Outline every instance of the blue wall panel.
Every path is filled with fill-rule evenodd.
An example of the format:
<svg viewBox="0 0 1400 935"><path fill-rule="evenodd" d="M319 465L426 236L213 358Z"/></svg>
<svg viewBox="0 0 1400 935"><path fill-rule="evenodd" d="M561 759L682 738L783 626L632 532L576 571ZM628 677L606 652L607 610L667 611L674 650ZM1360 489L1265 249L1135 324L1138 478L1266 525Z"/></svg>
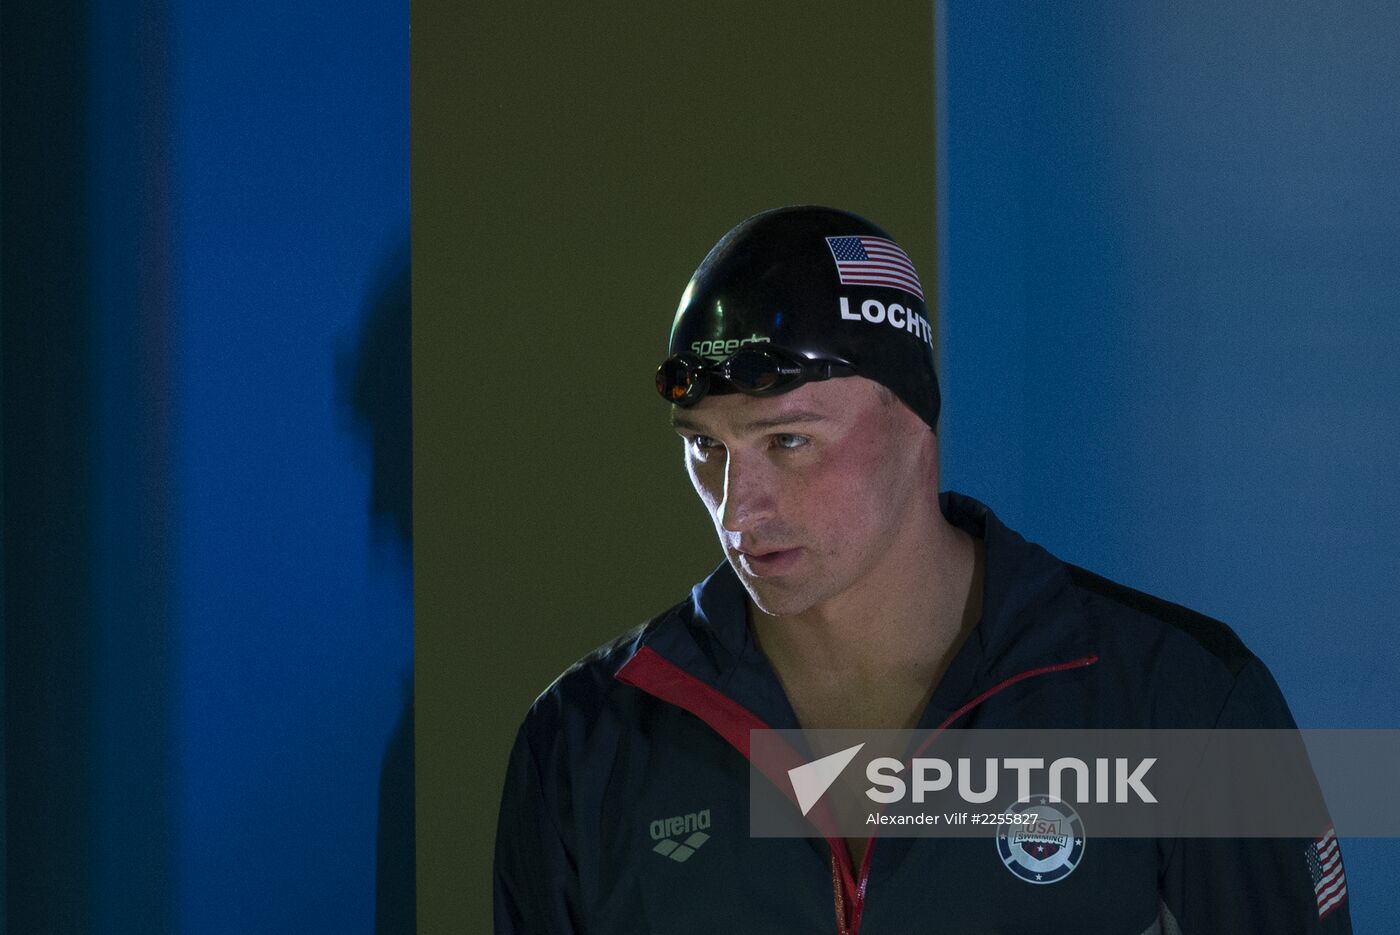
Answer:
<svg viewBox="0 0 1400 935"><path fill-rule="evenodd" d="M1354 3L1261 8L1233 0L1189 5L987 3L946 5L940 15L941 353L945 386L944 485L986 498L1007 520L1063 557L1227 621L1273 670L1303 727L1400 726L1394 608L1400 601L1400 423L1394 411L1400 388L1400 63L1400 6ZM1350 841L1346 847L1357 931L1383 931L1400 908L1389 867L1400 853L1397 842Z"/></svg>
<svg viewBox="0 0 1400 935"><path fill-rule="evenodd" d="M411 577L405 526L376 506L385 468L374 439L388 432L407 446L408 6L386 2L304 3L271 7L175 0L172 16L173 161L175 268L175 666L178 910L180 931L207 933L371 932L375 915L376 828L382 758L411 690ZM400 504L407 509L406 471L399 471ZM403 405L375 409L386 393Z"/></svg>

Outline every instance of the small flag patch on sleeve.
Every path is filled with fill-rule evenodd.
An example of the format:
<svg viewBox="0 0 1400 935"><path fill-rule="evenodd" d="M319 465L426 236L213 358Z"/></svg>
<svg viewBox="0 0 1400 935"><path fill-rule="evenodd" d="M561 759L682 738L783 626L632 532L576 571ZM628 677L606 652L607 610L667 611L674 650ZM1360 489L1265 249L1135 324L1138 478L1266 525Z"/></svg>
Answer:
<svg viewBox="0 0 1400 935"><path fill-rule="evenodd" d="M870 236L842 236L826 238L837 267L841 284L882 286L901 289L918 297L921 302L924 298L917 274L912 262L898 244L888 239Z"/></svg>
<svg viewBox="0 0 1400 935"><path fill-rule="evenodd" d="M1334 828L1329 828L1325 834L1306 847L1306 858L1313 884L1319 918L1324 918L1345 900L1347 892L1346 881Z"/></svg>

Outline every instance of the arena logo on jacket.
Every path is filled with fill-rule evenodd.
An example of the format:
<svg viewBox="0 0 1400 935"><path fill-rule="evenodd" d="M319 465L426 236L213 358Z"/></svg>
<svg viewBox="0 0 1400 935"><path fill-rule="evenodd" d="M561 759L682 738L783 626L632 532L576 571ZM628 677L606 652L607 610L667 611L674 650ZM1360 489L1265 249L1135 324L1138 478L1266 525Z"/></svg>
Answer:
<svg viewBox="0 0 1400 935"><path fill-rule="evenodd" d="M1012 815L1035 813L1035 820L1025 823L1008 823L1000 826L996 838L998 856L1009 871L1026 882L1044 885L1058 882L1069 876L1079 864L1084 854L1085 840L1082 821L1073 808L1063 801L1053 801L1046 795L1037 795L1017 803L1009 810Z"/></svg>
<svg viewBox="0 0 1400 935"><path fill-rule="evenodd" d="M711 814L708 808L697 812L654 820L649 823L649 832L652 840L657 842L651 850L678 863L686 862L710 837L708 830L711 826Z"/></svg>

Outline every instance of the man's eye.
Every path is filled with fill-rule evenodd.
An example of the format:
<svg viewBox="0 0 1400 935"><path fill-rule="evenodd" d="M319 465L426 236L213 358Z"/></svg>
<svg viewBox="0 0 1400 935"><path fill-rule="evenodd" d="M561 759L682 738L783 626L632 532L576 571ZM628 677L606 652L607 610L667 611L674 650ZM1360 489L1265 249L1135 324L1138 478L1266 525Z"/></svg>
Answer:
<svg viewBox="0 0 1400 935"><path fill-rule="evenodd" d="M708 452L721 447L717 441L709 436L697 435L689 437L688 443L693 450L703 453Z"/></svg>
<svg viewBox="0 0 1400 935"><path fill-rule="evenodd" d="M793 434L783 433L774 436L774 443L777 447L790 450L800 448L808 444L809 439L804 436Z"/></svg>

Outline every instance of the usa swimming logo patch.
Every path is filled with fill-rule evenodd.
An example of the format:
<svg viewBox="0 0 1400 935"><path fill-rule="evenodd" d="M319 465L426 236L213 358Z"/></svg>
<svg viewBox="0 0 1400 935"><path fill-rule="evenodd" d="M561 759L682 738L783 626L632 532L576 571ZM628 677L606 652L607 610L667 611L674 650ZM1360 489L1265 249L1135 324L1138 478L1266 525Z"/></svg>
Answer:
<svg viewBox="0 0 1400 935"><path fill-rule="evenodd" d="M1076 869L1084 855L1085 843L1082 821L1074 809L1064 802L1051 802L1048 796L1038 795L1012 806L1008 812L1017 815L1033 814L1035 818L1025 823L1004 824L998 827L996 842L998 855L1007 869L1021 879L1034 884L1049 884L1061 881Z"/></svg>

